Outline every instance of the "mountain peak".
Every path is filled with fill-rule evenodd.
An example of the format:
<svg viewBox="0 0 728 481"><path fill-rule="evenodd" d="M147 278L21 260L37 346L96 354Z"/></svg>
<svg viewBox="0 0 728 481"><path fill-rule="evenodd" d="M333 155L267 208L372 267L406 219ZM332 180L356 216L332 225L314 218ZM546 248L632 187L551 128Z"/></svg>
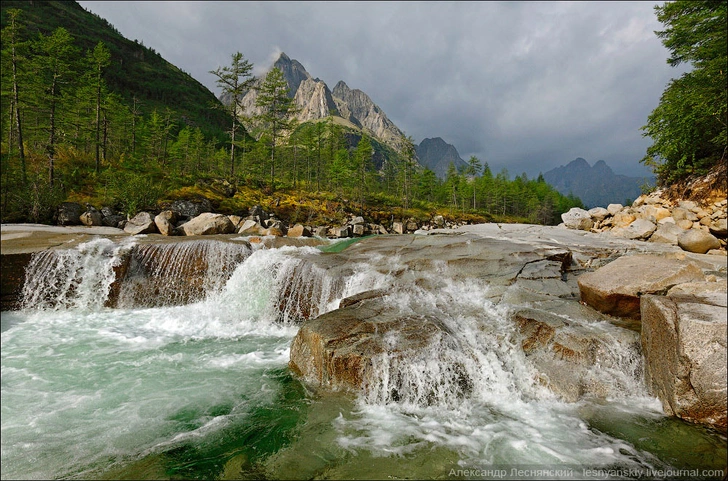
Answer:
<svg viewBox="0 0 728 481"><path fill-rule="evenodd" d="M449 144L440 137L423 139L415 148L420 163L434 172L439 177L443 179L447 177L447 171L450 163L454 164L457 169L461 168L467 165L465 161L460 157L458 152L454 145Z"/></svg>
<svg viewBox="0 0 728 481"><path fill-rule="evenodd" d="M278 59L274 64L273 67L281 70L289 86L289 97L293 98L302 81L312 78L303 65L296 60L289 57L282 51Z"/></svg>

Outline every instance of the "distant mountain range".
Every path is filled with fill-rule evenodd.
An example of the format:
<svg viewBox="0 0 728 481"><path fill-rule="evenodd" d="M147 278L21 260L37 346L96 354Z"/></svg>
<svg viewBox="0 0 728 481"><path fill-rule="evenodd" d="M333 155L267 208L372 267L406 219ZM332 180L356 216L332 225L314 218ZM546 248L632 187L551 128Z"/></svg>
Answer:
<svg viewBox="0 0 728 481"><path fill-rule="evenodd" d="M456 169L460 170L465 167L467 167L467 163L460 157L458 152L454 145L446 143L443 139L439 137L433 138L425 138L419 145L415 147L419 162L425 167L435 172L438 177L443 179L446 177L449 164L453 163Z"/></svg>
<svg viewBox="0 0 728 481"><path fill-rule="evenodd" d="M615 203L624 204L637 198L641 193L641 186L646 184L654 185L655 177L631 177L615 174L605 161L599 160L592 167L584 158L577 158L568 164L551 170L543 174L544 180L551 185L559 192L564 195L572 194L580 198L587 208L600 206L605 208L608 204Z"/></svg>

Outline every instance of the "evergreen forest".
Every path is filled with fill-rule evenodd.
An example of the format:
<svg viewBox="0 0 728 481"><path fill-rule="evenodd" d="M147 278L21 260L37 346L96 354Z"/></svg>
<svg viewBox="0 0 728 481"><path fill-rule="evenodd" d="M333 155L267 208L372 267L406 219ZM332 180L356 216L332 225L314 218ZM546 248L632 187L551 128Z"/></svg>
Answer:
<svg viewBox="0 0 728 481"><path fill-rule="evenodd" d="M346 215L355 214L385 224L395 219L427 220L438 213L452 220L514 222L553 224L560 222L560 214L582 203L577 197L561 195L541 178L529 179L524 173L512 179L506 169L493 174L486 161L471 156L467 168L458 171L452 166L443 180L417 162L412 137L404 138L399 152L334 117L299 124L295 119L295 107L280 71L274 68L259 82L253 82L251 65L240 52L232 54L230 65L210 66L210 72L231 101L225 106L209 90L140 42L124 39L112 25L73 2L6 1L2 6L2 60L0 205L2 221L52 223L56 207L64 200L108 207L130 216L142 210L160 211L170 200L207 198L219 213L243 214L259 203L290 222L305 222L313 225L345 221ZM241 119L236 98L250 88L259 88L258 102L263 114L254 119Z"/></svg>

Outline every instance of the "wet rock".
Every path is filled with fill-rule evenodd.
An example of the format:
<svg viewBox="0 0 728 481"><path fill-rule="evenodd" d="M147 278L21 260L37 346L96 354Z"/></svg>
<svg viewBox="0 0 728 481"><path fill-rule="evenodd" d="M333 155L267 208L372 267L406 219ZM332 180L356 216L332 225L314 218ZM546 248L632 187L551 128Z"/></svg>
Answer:
<svg viewBox="0 0 728 481"><path fill-rule="evenodd" d="M156 225L154 221L154 216L148 212L140 212L126 223L124 230L126 232L133 235L141 234L145 234L157 232Z"/></svg>
<svg viewBox="0 0 728 481"><path fill-rule="evenodd" d="M574 324L562 317L540 309L527 308L516 311L512 318L516 323L522 339L521 344L526 355L538 372L538 380L565 401L574 402L587 395L605 398L626 387L615 385L615 378L605 374L609 368L624 369L626 364L639 361L639 336L636 332L614 327L606 330L582 325ZM628 353L634 359L625 359L616 351ZM620 346L619 350L614 349L615 344Z"/></svg>
<svg viewBox="0 0 728 481"><path fill-rule="evenodd" d="M234 232L234 227L231 221L226 215L210 213L201 214L180 226L181 229L185 236L220 234L228 234Z"/></svg>
<svg viewBox="0 0 728 481"><path fill-rule="evenodd" d="M121 222L126 220L126 216L121 215L117 214L111 214L103 216L102 223L104 226L115 227L119 227Z"/></svg>
<svg viewBox="0 0 728 481"><path fill-rule="evenodd" d="M698 229L692 229L683 232L678 237L678 245L684 250L691 252L702 254L706 253L712 249L719 249L721 245L718 239L709 233Z"/></svg>
<svg viewBox="0 0 728 481"><path fill-rule="evenodd" d="M727 359L726 338L728 334L726 318L726 300L725 291L696 296L677 290L666 297L649 295L642 299L642 327L641 342L645 358L645 376L647 385L660 400L666 413L677 416L688 421L709 425L726 434Z"/></svg>
<svg viewBox="0 0 728 481"><path fill-rule="evenodd" d="M445 387L455 398L465 394L471 388L466 372L454 362L452 366L444 366L437 380L415 384L406 378L407 366L424 359L431 360L456 346L447 330L437 319L430 317L401 315L396 309L387 308L377 299L366 299L350 306L327 313L303 323L291 346L291 356L289 365L293 371L314 386L337 390L344 389L362 392L391 401L407 401L427 404L429 400L435 400L434 391ZM389 376L385 385L379 377L382 363L387 364Z"/></svg>
<svg viewBox="0 0 728 481"><path fill-rule="evenodd" d="M688 282L704 281L705 277L701 269L691 262L654 255L631 255L621 257L595 271L581 275L578 280L581 300L598 311L611 315L639 319L640 313L640 297L645 294L664 293L675 285Z"/></svg>

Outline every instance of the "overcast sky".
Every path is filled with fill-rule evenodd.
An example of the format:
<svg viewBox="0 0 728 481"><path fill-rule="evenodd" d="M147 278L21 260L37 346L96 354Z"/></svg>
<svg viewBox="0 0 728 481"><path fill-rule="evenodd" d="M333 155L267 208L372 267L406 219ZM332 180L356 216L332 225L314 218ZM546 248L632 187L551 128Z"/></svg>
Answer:
<svg viewBox="0 0 728 481"><path fill-rule="evenodd" d="M505 166L512 177L525 171L530 178L583 156L591 165L603 158L617 174L641 176L651 172L639 162L650 142L639 130L657 104L668 81L683 72L666 65L667 51L653 32L663 28L654 15L654 2L327 2L138 2L80 1L82 6L108 20L128 39L138 39L219 95L214 76L209 71L230 63L231 55L238 50L255 65L256 74L267 70L282 51L302 63L309 73L333 87L340 80L367 93L395 124L418 143L425 138L440 137L455 146L464 160L473 155L487 162L495 173Z"/></svg>

